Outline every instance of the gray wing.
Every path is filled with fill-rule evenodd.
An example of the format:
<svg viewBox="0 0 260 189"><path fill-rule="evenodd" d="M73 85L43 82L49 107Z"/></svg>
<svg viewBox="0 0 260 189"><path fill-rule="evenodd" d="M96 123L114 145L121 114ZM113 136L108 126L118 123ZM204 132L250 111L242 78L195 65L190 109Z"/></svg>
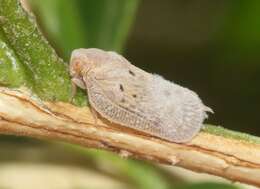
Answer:
<svg viewBox="0 0 260 189"><path fill-rule="evenodd" d="M185 88L165 80L159 76L150 74L126 62L109 62L103 66L95 70L85 78L87 85L89 99L92 106L104 117L113 122L171 141L176 142L187 142L200 130L203 121L206 116L205 112L206 108L195 93Z"/></svg>

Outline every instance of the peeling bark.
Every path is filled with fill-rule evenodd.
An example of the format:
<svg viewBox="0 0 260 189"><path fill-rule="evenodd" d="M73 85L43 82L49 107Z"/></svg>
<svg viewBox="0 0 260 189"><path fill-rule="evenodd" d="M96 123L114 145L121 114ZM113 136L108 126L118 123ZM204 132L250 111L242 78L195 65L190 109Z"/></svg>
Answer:
<svg viewBox="0 0 260 189"><path fill-rule="evenodd" d="M184 144L179 144L173 143L157 138L152 137L111 123L101 118L98 120L96 125L88 107L77 107L67 103L57 102L43 102L32 96L28 92L15 90L11 90L7 88L0 88L0 133L4 134L19 135L46 139L59 140L94 148L104 149L116 152L123 157L127 157L132 156L136 158L149 160L155 162L174 165L198 172L202 172L220 176L231 180L258 186L260 186L260 144L256 144L241 140L238 140L210 134L205 132L200 132L191 142Z"/></svg>

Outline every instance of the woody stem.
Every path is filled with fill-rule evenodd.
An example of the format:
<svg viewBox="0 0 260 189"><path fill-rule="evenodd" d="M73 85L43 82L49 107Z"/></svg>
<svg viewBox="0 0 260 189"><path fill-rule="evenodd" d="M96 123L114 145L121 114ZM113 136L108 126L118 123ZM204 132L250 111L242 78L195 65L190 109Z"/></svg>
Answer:
<svg viewBox="0 0 260 189"><path fill-rule="evenodd" d="M260 187L260 145L257 137L252 140L241 137L229 137L216 134L211 134L207 132L200 132L191 142L184 144L178 144L169 142L156 138L131 131L110 123L102 119L98 119L96 124L94 124L94 119L88 107L80 108L67 103L57 102L40 102L33 99L25 93L11 90L7 88L0 88L0 133L5 134L28 136L31 137L64 141L89 147L109 150L117 153L124 152L129 152L124 154L140 159L145 159L153 162L157 162L179 166L198 172L202 172L220 176L230 180L246 183Z"/></svg>

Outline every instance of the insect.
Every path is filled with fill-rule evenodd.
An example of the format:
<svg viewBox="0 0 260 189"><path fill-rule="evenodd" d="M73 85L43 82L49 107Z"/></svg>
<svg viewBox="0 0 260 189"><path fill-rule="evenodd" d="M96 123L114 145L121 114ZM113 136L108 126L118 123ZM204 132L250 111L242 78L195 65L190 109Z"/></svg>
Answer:
<svg viewBox="0 0 260 189"><path fill-rule="evenodd" d="M74 85L87 90L90 106L103 117L110 121L121 125L130 128L173 142L182 143L190 141L199 131L205 118L207 118L206 112L212 112L212 110L204 105L196 93L188 89L166 80L160 76L155 74L151 74L133 65L122 56L114 52L91 48L92 49L77 49L72 52L70 64L70 72Z"/></svg>

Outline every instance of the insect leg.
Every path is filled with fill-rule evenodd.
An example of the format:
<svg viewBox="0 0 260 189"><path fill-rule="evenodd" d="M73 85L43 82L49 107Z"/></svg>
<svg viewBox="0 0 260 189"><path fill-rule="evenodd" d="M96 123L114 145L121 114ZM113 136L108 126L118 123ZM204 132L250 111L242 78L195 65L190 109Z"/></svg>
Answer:
<svg viewBox="0 0 260 189"><path fill-rule="evenodd" d="M77 85L73 82L71 82L72 90L72 94L69 100L70 103L72 103L74 97L75 97L77 90Z"/></svg>
<svg viewBox="0 0 260 189"><path fill-rule="evenodd" d="M94 125L97 125L97 121L98 117L96 110L90 106L90 110L92 115L94 119Z"/></svg>
<svg viewBox="0 0 260 189"><path fill-rule="evenodd" d="M83 82L84 81L78 78L72 78L71 81L72 79L72 83L79 87L83 89L86 89L85 83Z"/></svg>
<svg viewBox="0 0 260 189"><path fill-rule="evenodd" d="M86 89L85 84L82 82L83 81L77 78L72 78L71 80L72 90L72 94L70 100L71 103L76 94L77 90L77 86L83 89Z"/></svg>

